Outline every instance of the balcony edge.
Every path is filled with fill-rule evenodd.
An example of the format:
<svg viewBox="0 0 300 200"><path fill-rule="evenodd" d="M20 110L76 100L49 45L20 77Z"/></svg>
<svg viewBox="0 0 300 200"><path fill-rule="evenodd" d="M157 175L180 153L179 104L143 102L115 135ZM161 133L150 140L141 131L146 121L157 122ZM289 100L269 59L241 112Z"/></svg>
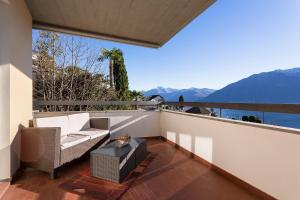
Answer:
<svg viewBox="0 0 300 200"><path fill-rule="evenodd" d="M248 126L257 128L261 128L271 130L279 131L287 133L291 133L293 134L300 135L300 129L285 127L273 125L265 124L261 124L249 122L244 122L244 121L228 119L202 115L188 113L175 111L167 110L163 109L160 111L170 113L183 115L192 117L196 117L209 120L220 121L222 122L235 124Z"/></svg>

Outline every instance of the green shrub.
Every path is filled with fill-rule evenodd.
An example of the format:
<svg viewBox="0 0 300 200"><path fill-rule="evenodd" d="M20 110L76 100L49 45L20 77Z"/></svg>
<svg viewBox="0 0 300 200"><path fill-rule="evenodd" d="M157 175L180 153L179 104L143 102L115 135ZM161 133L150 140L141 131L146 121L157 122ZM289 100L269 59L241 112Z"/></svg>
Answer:
<svg viewBox="0 0 300 200"><path fill-rule="evenodd" d="M242 121L249 121L249 117L247 116L243 116L242 119Z"/></svg>
<svg viewBox="0 0 300 200"><path fill-rule="evenodd" d="M248 116L244 115L243 117L242 115L242 121L247 121L257 123L262 123L262 122L258 117L254 116Z"/></svg>
<svg viewBox="0 0 300 200"><path fill-rule="evenodd" d="M256 122L256 117L254 116L249 116L249 122Z"/></svg>

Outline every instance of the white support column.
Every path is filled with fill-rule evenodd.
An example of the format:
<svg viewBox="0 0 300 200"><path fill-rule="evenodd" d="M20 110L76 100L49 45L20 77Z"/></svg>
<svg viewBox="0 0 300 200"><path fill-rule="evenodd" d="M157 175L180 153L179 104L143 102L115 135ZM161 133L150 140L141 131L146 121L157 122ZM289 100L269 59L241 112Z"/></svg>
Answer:
<svg viewBox="0 0 300 200"><path fill-rule="evenodd" d="M32 19L24 0L0 0L0 180L10 180L20 165L20 128L28 126L28 120L32 118L32 62L31 58L32 52Z"/></svg>

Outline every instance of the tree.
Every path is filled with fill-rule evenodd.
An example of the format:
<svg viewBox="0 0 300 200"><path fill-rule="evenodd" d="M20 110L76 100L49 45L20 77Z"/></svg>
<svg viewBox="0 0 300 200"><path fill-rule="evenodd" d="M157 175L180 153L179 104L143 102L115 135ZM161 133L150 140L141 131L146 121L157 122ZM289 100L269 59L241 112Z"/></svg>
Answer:
<svg viewBox="0 0 300 200"><path fill-rule="evenodd" d="M102 100L109 101L118 99L117 95L114 89L109 87L109 84L102 72L102 62L98 62L98 53L92 51L86 44L82 44L81 40L77 38L68 36L68 37L58 34L50 32L40 31L39 36L34 42L33 47L35 58L33 61L33 72L34 100L41 100L46 101L50 100L59 101L64 101L79 100L83 101L90 100ZM50 106L46 107L46 111L65 110L74 110L89 109L89 107L75 106Z"/></svg>
<svg viewBox="0 0 300 200"><path fill-rule="evenodd" d="M110 50L108 50L104 48L102 48L100 57L99 58L100 61L104 61L105 59L109 59L109 66L110 86L115 89L119 97L119 99L123 100L127 100L129 97L129 88L128 77L125 65L123 53L120 49L114 48Z"/></svg>
<svg viewBox="0 0 300 200"><path fill-rule="evenodd" d="M244 115L246 116L242 116L242 121L245 121L258 123L262 123L262 121L256 116L248 116Z"/></svg>
<svg viewBox="0 0 300 200"><path fill-rule="evenodd" d="M179 102L184 102L184 97L185 96L181 95L179 97Z"/></svg>
<svg viewBox="0 0 300 200"><path fill-rule="evenodd" d="M179 104L184 102L184 98L183 95L180 95L179 98ZM183 108L183 106L180 106L181 111Z"/></svg>
<svg viewBox="0 0 300 200"><path fill-rule="evenodd" d="M114 81L115 89L118 94L119 98L122 100L128 100L129 94L129 87L127 71L125 65L123 55L121 51L120 52L120 56L121 54L120 60L119 60L115 62L113 74L114 74Z"/></svg>
<svg viewBox="0 0 300 200"><path fill-rule="evenodd" d="M33 61L33 70L34 100L51 101L70 101L74 100L79 101L87 101L92 100L96 101L129 100L143 99L143 93L129 90L128 76L127 74L123 52L119 49L115 48L108 50L103 48L99 58L99 52L95 51L86 44L84 44L80 38L44 31L40 31L38 36L33 43L33 50L34 54ZM49 111L93 109L103 109L103 107L73 106L47 106L45 110ZM110 59L109 63L110 75L109 81L102 71L102 65L106 59Z"/></svg>
<svg viewBox="0 0 300 200"><path fill-rule="evenodd" d="M109 50L105 48L102 48L101 51L101 53L98 59L98 60L103 62L104 61L108 59L109 59L109 73L110 87L114 87L114 69L116 62L120 62L120 59L122 59L123 55L120 49L112 48L114 49Z"/></svg>
<svg viewBox="0 0 300 200"><path fill-rule="evenodd" d="M62 48L60 39L59 34L51 32L44 31L40 31L37 41L35 46L36 58L33 62L33 71L34 79L33 77L34 98L38 99L49 100L55 100L57 95L56 89L59 85L57 83L56 63L56 59L62 55Z"/></svg>
<svg viewBox="0 0 300 200"><path fill-rule="evenodd" d="M129 92L129 100L144 100L144 96L143 92L138 91L134 90L130 91Z"/></svg>
<svg viewBox="0 0 300 200"><path fill-rule="evenodd" d="M247 116L242 116L242 121L249 121L249 117Z"/></svg>

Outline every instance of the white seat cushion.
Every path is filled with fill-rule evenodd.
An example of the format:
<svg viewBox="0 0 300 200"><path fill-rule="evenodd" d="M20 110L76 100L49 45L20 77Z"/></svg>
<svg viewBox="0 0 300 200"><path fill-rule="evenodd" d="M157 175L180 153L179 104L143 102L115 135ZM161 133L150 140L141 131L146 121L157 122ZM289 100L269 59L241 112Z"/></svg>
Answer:
<svg viewBox="0 0 300 200"><path fill-rule="evenodd" d="M109 133L109 130L105 130L92 128L87 129L82 131L74 132L74 134L83 135L89 136L91 138L89 139L94 139L99 137L103 137L102 138ZM71 134L73 134L72 132Z"/></svg>
<svg viewBox="0 0 300 200"><path fill-rule="evenodd" d="M66 136L62 136L61 139L61 148L62 150L76 145L84 142L89 140L90 138L89 136L81 135L74 135L70 134Z"/></svg>
<svg viewBox="0 0 300 200"><path fill-rule="evenodd" d="M89 113L79 113L81 114L76 114L68 115L69 123L69 127L70 133L78 132L79 131L89 129L90 127Z"/></svg>
<svg viewBox="0 0 300 200"><path fill-rule="evenodd" d="M33 123L34 123L34 127L60 127L61 129L61 136L67 135L69 132L69 127L68 116L55 116L57 117L52 117L38 118L34 118Z"/></svg>

